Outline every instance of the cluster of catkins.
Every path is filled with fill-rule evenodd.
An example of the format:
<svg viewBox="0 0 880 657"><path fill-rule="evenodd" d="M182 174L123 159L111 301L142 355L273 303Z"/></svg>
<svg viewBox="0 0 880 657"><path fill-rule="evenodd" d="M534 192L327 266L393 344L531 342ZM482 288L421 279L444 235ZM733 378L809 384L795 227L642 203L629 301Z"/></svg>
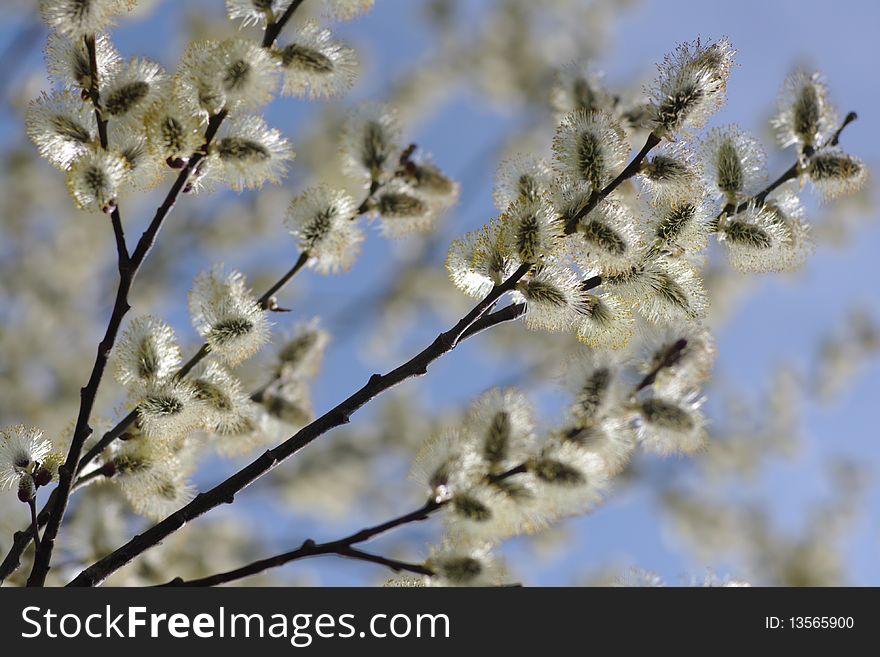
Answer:
<svg viewBox="0 0 880 657"><path fill-rule="evenodd" d="M209 357L190 372L181 371L181 352L171 326L150 316L139 317L130 324L114 352L114 375L128 392L128 405L137 416L132 426L84 472L84 477L96 469L119 485L137 513L159 519L188 501L193 490L187 481L205 447L213 445L222 456L234 456L294 432L312 419L309 384L317 372L329 336L313 322L299 327L279 349L270 381L255 393L248 393L231 368L252 355L268 340L269 322L239 273L216 269L198 275L189 301L194 324L207 345Z"/></svg>
<svg viewBox="0 0 880 657"><path fill-rule="evenodd" d="M476 401L462 422L444 429L425 444L413 474L426 488L431 499L442 505L447 527L445 538L425 563L435 574L425 579L429 584L480 585L504 583L504 575L491 549L498 543L515 535L537 531L560 518L590 511L601 499L611 480L625 468L637 449L661 455L692 453L706 444L706 431L699 390L709 376L715 352L709 331L691 322L677 322L649 331L621 353L608 350L585 351L566 368L562 380L572 399L562 425L542 435L537 432L532 406L524 395L514 389L488 391Z"/></svg>
<svg viewBox="0 0 880 657"><path fill-rule="evenodd" d="M41 0L42 17L52 29L47 49L48 69L57 89L33 101L27 111L26 131L44 158L67 174L69 191L83 210L113 212L126 188L149 189L196 157L200 158L182 191L193 192L211 183L223 183L238 191L277 181L295 155L288 141L254 112L271 100L275 92L306 99L330 98L351 88L358 66L356 52L335 40L330 31L310 20L300 25L286 42L265 46L244 38L197 42L188 47L172 75L157 63L139 58L124 61L105 32L117 16L133 8L134 0ZM274 299L257 299L241 273L216 266L196 277L190 297L190 315L204 343L200 366L185 365L171 325L148 315L132 320L113 353L115 377L128 393L128 412L136 418L116 442L79 474L91 481L98 472L118 483L137 511L158 519L188 500L192 490L187 481L202 447L212 441L222 454L235 455L259 443L287 435L312 419L309 386L329 337L314 323L302 327L281 347L271 382L249 394L231 370L268 343ZM364 199L355 201L348 191L318 184L292 200L285 222L308 265L325 274L349 268L364 237L357 221L361 214L380 221L383 234L396 236L430 227L434 218L456 200L459 187L413 147L401 146L401 129L392 109L369 105L353 113L344 130L341 148L346 174L366 191ZM38 431L13 426L3 435L1 485L19 485L27 501L56 474L58 457ZM226 0L228 16L245 24L273 25L292 4L291 0ZM328 15L343 21L369 10L373 0L322 0ZM96 432L86 448L101 437Z"/></svg>
<svg viewBox="0 0 880 657"><path fill-rule="evenodd" d="M240 190L278 181L295 155L289 142L254 112L269 102L278 89L286 95L309 99L333 98L351 87L359 64L354 50L334 40L330 31L311 21L299 26L286 45L264 46L245 38L195 42L186 49L174 74L167 73L158 63L139 58L123 61L104 30L117 12L134 3L111 0L72 1L43 0L44 19L54 28L47 50L49 72L60 89L33 101L27 113L27 132L45 158L67 173L70 191L79 208L109 212L116 207L118 196L127 187L152 188L169 172L184 166L195 153L203 154L184 191L194 191L214 181ZM366 182L371 194L360 206L344 191L321 186L308 190L290 206L289 225L303 249L313 253L311 263L325 272L346 267L354 260L362 236L354 220L362 213L381 218L384 232L395 235L428 227L437 212L455 201L458 187L429 162L413 160L411 148L401 154L397 122L392 111L379 106L362 108L346 125L343 150L352 177ZM291 1L228 0L228 15L245 23L264 23L280 16ZM324 0L332 15L349 19L373 4L362 0ZM216 121L220 131L206 145L206 134ZM106 122L106 137L98 123Z"/></svg>
<svg viewBox="0 0 880 657"><path fill-rule="evenodd" d="M445 584L483 584L503 581L490 548L508 536L536 530L555 518L588 510L638 447L657 454L690 453L704 445L706 438L700 390L714 359L713 339L700 322L708 304L700 273L710 235L715 234L735 269L748 272L774 271L798 267L810 249L808 226L804 223L798 183L808 178L827 199L860 186L865 174L861 163L837 148L837 120L821 77L798 72L787 79L774 122L782 146L798 146L798 160L791 182L766 192L765 156L757 141L736 127L715 128L700 138L693 134L722 103L734 52L727 40L682 45L663 62L649 102L634 108L621 107L592 75L571 67L560 74L553 101L563 113L553 140L553 164L533 155L519 155L500 165L494 199L502 215L452 245L447 263L452 282L471 297L482 298L526 265L532 265L510 294L514 302L525 304L524 320L529 328L573 332L593 349L570 368L568 378L574 398L565 426L538 440L528 400L515 391L490 391L476 403L464 422L429 441L417 469L433 500L442 502L448 524L447 537L425 564L435 573L426 582ZM644 150L627 166L633 135L646 134ZM639 187L618 186L628 178L636 178Z"/></svg>
<svg viewBox="0 0 880 657"><path fill-rule="evenodd" d="M526 303L525 322L530 328L573 332L592 347L621 347L634 332L636 315L655 325L674 319L700 320L708 304L699 272L710 235L715 234L734 268L755 273L798 267L810 249L808 226L804 223L798 183L808 178L828 199L859 186L865 177L863 164L836 147L836 119L821 78L797 72L786 81L775 123L782 145L798 145L799 164L791 182L763 194L767 176L763 151L756 140L734 126L714 129L700 137L694 133L722 103L734 51L725 39L708 45L698 42L681 46L662 64L648 104L633 109L615 103L613 95L601 89L593 76L563 71L554 99L559 109L568 109L559 122L553 142L554 162L524 153L501 164L495 186L495 201L502 215L452 245L447 263L452 282L470 296L480 299L524 264L532 265L529 273L518 282L512 298ZM631 167L626 167L632 137L647 135L645 147ZM619 184L623 170L637 185Z"/></svg>

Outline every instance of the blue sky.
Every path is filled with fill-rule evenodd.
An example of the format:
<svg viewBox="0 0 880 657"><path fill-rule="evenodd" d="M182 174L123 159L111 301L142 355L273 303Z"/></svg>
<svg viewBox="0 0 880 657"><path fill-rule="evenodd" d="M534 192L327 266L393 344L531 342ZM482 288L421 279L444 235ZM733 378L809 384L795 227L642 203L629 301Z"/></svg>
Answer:
<svg viewBox="0 0 880 657"><path fill-rule="evenodd" d="M737 3L645 0L623 15L612 27L612 46L603 65L611 85L652 78L654 64L679 41L728 36L738 50L737 65L730 80L728 103L711 125L734 122L762 136L784 75L799 63L816 67L827 75L833 97L842 112L857 109L861 119L846 132L843 145L874 167L880 162L880 142L876 138L880 89L870 53L880 15L880 4L869 2L742 1ZM767 388L769 366L783 359L801 367L819 338L838 326L842 313L856 304L868 305L879 315L876 288L880 234L876 220L858 228L857 241L845 250L820 250L798 277L765 276L719 336L719 373L759 396ZM638 486L589 517L573 521L575 543L564 560L522 569L528 583L565 584L572 569L585 570L610 560L654 570L675 583L706 565L686 559L665 534L649 490ZM805 417L809 449L796 463L773 466L762 486L781 521L795 523L822 493L821 466L831 453L855 454L875 473L880 472L880 453L873 410L878 391L878 366L872 363L854 393L831 408L808 408ZM468 171L463 194L471 200L450 217L458 234L479 226L494 215L491 195L492 165L476 172L467 168L473 159L516 130L523 117L486 108L468 94L453 95L413 136L453 175ZM340 28L340 34L365 52L367 74L353 93L358 100L378 95L398 71L406 70L425 50L424 32L416 17L422 3L411 0L378 0L373 14ZM303 317L326 316L393 276L400 249L371 234L363 256L349 275L336 278L300 277L291 293ZM480 342L474 339L432 370L428 377L405 385L418 386L422 398L441 408L458 408L510 373L480 365ZM315 390L316 409L327 409L361 384L373 371L397 364L368 358L360 346L368 333L359 332L333 346ZM182 3L165 1L147 20L118 29L115 38L123 54L151 56L172 65L164 51L167 34L178 34L176 23ZM873 485L868 516L847 546L853 583L880 585L880 530L877 525L880 495ZM291 134L321 106L304 107L285 98L266 112L268 121ZM357 565L310 565L327 583L350 583L359 577L373 580L376 574ZM425 314L406 341L414 351L447 326L447 319ZM249 256L253 262L286 261L289 246L281 243ZM790 164L791 153L782 154L768 143L770 172L779 171ZM0 116L0 139L11 139L18 119L7 113ZM332 530L305 521L297 529L333 536ZM0 27L0 44L5 44L18 26L11 22ZM482 0L463 0L468 9L477 12L487 3ZM220 0L197 3L220 12ZM369 422L369 411L354 416L354 422ZM38 51L25 62L40 67ZM513 546L511 562L523 554ZM228 263L245 268L249 262Z"/></svg>

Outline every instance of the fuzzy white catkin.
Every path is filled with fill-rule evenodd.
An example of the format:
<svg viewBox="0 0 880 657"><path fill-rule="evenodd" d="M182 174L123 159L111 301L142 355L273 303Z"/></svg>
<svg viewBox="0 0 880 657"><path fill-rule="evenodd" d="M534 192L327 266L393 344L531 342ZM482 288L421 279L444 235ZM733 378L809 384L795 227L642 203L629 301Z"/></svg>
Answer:
<svg viewBox="0 0 880 657"><path fill-rule="evenodd" d="M78 207L91 211L106 211L114 207L119 190L125 179L127 172L126 162L120 155L100 149L92 148L73 162L68 172L67 181L68 188Z"/></svg>
<svg viewBox="0 0 880 657"><path fill-rule="evenodd" d="M49 36L46 52L46 60L49 77L62 87L89 90L92 85L92 77L90 57L84 40L53 32ZM99 80L105 80L114 77L121 64L121 57L107 34L95 34L95 53Z"/></svg>
<svg viewBox="0 0 880 657"><path fill-rule="evenodd" d="M357 222L357 207L353 198L346 191L333 189L325 185L319 185L308 189L292 200L288 208L285 223L291 234L296 238L301 252L309 254L309 265L326 274L348 269L358 256L364 236Z"/></svg>
<svg viewBox="0 0 880 657"><path fill-rule="evenodd" d="M116 448L113 459L117 472L112 482L118 485L136 513L158 521L193 498L195 491L187 479L192 468L191 455L179 444L161 443L144 436L140 436L125 441Z"/></svg>
<svg viewBox="0 0 880 657"><path fill-rule="evenodd" d="M507 249L521 261L534 263L553 255L562 244L562 226L558 221L552 207L546 198L541 197L535 200L521 198L512 203L499 220L505 225L504 234L507 241Z"/></svg>
<svg viewBox="0 0 880 657"><path fill-rule="evenodd" d="M487 544L470 547L462 547L456 546L451 543L446 543L433 549L425 563L435 574L427 579L430 586L486 586L499 584L502 576L500 565L493 556Z"/></svg>
<svg viewBox="0 0 880 657"><path fill-rule="evenodd" d="M703 399L692 392L682 396L670 395L653 395L639 402L636 407L639 440L645 450L662 455L678 453L691 453L705 446L706 441L705 420L700 409Z"/></svg>
<svg viewBox="0 0 880 657"><path fill-rule="evenodd" d="M659 202L655 209L655 217L651 219L649 236L653 238L652 252L680 252L684 254L699 254L707 247L710 229L710 220L707 206L703 199L694 196Z"/></svg>
<svg viewBox="0 0 880 657"><path fill-rule="evenodd" d="M603 287L620 299L636 308L643 317L651 322L657 323L676 318L698 318L704 314L707 306L706 292L701 279L693 266L684 261L666 257L657 257L624 274L619 274L604 281Z"/></svg>
<svg viewBox="0 0 880 657"><path fill-rule="evenodd" d="M642 332L639 348L639 370L644 376L654 372L654 388L673 395L683 395L699 389L708 380L716 353L714 338L705 326L695 321L679 320L660 326L646 326Z"/></svg>
<svg viewBox="0 0 880 657"><path fill-rule="evenodd" d="M586 311L582 314L577 325L577 338L591 348L608 349L619 349L627 344L634 333L635 318L630 308L616 296L609 293L599 295L587 294L585 301Z"/></svg>
<svg viewBox="0 0 880 657"><path fill-rule="evenodd" d="M848 155L838 148L831 148L818 153L811 158L806 171L810 181L820 192L825 198L830 200L857 190L863 185L867 177L866 167L858 158Z"/></svg>
<svg viewBox="0 0 880 657"><path fill-rule="evenodd" d="M553 141L557 170L569 180L587 182L595 189L600 189L612 179L623 166L629 150L623 130L614 118L603 112L588 112L581 110L566 115L560 123Z"/></svg>
<svg viewBox="0 0 880 657"><path fill-rule="evenodd" d="M269 340L269 323L264 310L258 306L256 297L246 285L244 275L234 270L227 274L219 264L209 271L203 272L196 277L189 298L189 309L194 326L206 341L211 351L230 365L234 365L253 355Z"/></svg>
<svg viewBox="0 0 880 657"><path fill-rule="evenodd" d="M585 271L598 270L609 276L630 269L635 263L640 245L640 237L635 218L626 206L615 198L609 197L599 203L589 216L577 222L575 235L567 241L573 258Z"/></svg>
<svg viewBox="0 0 880 657"><path fill-rule="evenodd" d="M550 441L543 448L540 453L529 461L528 470L535 479L537 484L536 497L548 517L559 518L585 513L595 508L600 502L607 483L608 475L605 469L606 461L589 446L569 441Z"/></svg>
<svg viewBox="0 0 880 657"><path fill-rule="evenodd" d="M711 193L718 201L735 204L745 196L754 193L766 178L766 156L763 149L757 140L734 125L713 129L703 142L701 150L704 172L704 179Z"/></svg>
<svg viewBox="0 0 880 657"><path fill-rule="evenodd" d="M41 156L60 169L68 171L76 160L87 154L97 135L97 126L94 113L78 96L71 92L66 91L50 94L42 93L40 97L30 102L25 117L26 134L36 146Z"/></svg>
<svg viewBox="0 0 880 657"><path fill-rule="evenodd" d="M168 79L163 69L157 63L144 59L133 59L119 67L111 78L102 81L101 98L101 105L104 113L113 119L128 118L135 120L141 119L143 115L154 103L163 98L168 87Z"/></svg>
<svg viewBox="0 0 880 657"><path fill-rule="evenodd" d="M113 357L115 362L114 371L115 378L123 385L160 381L172 375L180 365L182 358L174 331L167 323L149 316L144 316L133 320L123 334L115 348Z"/></svg>
<svg viewBox="0 0 880 657"><path fill-rule="evenodd" d="M580 110L587 111L610 111L614 103L614 99L608 94L602 84L602 74L594 70L591 62L576 62L560 69L558 73L551 92L551 103L555 111L561 115Z"/></svg>
<svg viewBox="0 0 880 657"><path fill-rule="evenodd" d="M161 179L167 168L166 161L150 149L146 135L140 127L134 127L126 121L112 121L108 127L108 140L111 145L111 150L119 155L123 160L126 166L126 174L123 186L146 191L152 189Z"/></svg>
<svg viewBox="0 0 880 657"><path fill-rule="evenodd" d="M277 374L280 379L292 380L297 378L308 379L316 376L320 368L324 353L330 341L330 335L320 327L318 320L314 320L298 325L287 339L281 342L277 357L278 361Z"/></svg>
<svg viewBox="0 0 880 657"><path fill-rule="evenodd" d="M344 164L348 173L361 179L367 188L372 180L379 181L389 168L395 164L395 156L399 150L399 143L401 136L401 128L395 111L383 105L367 104L360 107L349 117L344 127L341 148Z"/></svg>
<svg viewBox="0 0 880 657"><path fill-rule="evenodd" d="M208 115L215 114L223 110L256 110L270 101L278 85L278 61L256 43L246 39L228 39L223 41L202 41L191 44L182 57L176 82L178 92L182 98L191 99L196 110Z"/></svg>
<svg viewBox="0 0 880 657"><path fill-rule="evenodd" d="M246 422L251 410L249 404L250 400L239 381L228 370L218 363L209 363L191 377L194 397L201 404L203 425L206 430L222 435L236 434Z"/></svg>
<svg viewBox="0 0 880 657"><path fill-rule="evenodd" d="M277 129L269 128L260 116L238 116L226 122L218 138L212 143L208 160L206 178L217 178L237 191L261 187L266 182L277 183L286 171L288 162L294 158L295 154L289 143Z"/></svg>
<svg viewBox="0 0 880 657"><path fill-rule="evenodd" d="M655 203L675 203L682 199L699 197L702 193L701 179L702 171L692 150L682 140L674 143L666 143L654 151L640 169L640 181L650 195Z"/></svg>
<svg viewBox="0 0 880 657"><path fill-rule="evenodd" d="M335 41L330 31L319 26L310 20L298 29L290 43L280 48L278 52L283 81L282 90L285 95L314 99L335 97L351 88L357 73L358 61L355 51L350 48Z"/></svg>
<svg viewBox="0 0 880 657"><path fill-rule="evenodd" d="M189 158L202 143L202 124L198 115L188 110L177 96L172 96L169 102L157 103L144 118L144 126L148 149L155 157L163 160L179 158Z"/></svg>
<svg viewBox="0 0 880 657"><path fill-rule="evenodd" d="M668 55L659 67L660 75L651 90L653 106L653 117L657 130L663 133L676 133L684 129L698 129L703 127L709 117L723 104L729 75L735 52L729 41L723 39L707 45L698 40L694 42L682 44L672 53Z"/></svg>
<svg viewBox="0 0 880 657"><path fill-rule="evenodd" d="M345 21L354 19L369 11L374 5L375 0L323 0L326 12L329 16L338 20Z"/></svg>
<svg viewBox="0 0 880 657"><path fill-rule="evenodd" d="M471 232L452 243L449 250L446 264L452 283L467 295L473 298L480 298L486 295L495 284L499 284L511 274L518 265L508 250L506 232L506 224L497 219L480 229Z"/></svg>
<svg viewBox="0 0 880 657"><path fill-rule="evenodd" d="M395 178L384 186L370 212L372 218L379 217L382 233L389 237L400 237L413 232L425 232L432 227L439 208L410 185L399 178Z"/></svg>
<svg viewBox="0 0 880 657"><path fill-rule="evenodd" d="M286 8L292 0L225 0L227 14L231 20L240 19L243 26L254 25L265 25L271 17L279 16Z"/></svg>
<svg viewBox="0 0 880 657"><path fill-rule="evenodd" d="M778 140L781 146L786 147L793 145L816 147L820 145L836 127L836 112L828 100L827 86L820 74L796 71L787 77L778 101L778 112L771 123L776 129Z"/></svg>
<svg viewBox="0 0 880 657"><path fill-rule="evenodd" d="M791 234L784 223L780 222L777 213L770 210L765 206L758 207L751 204L746 210L731 218L727 218L719 223L718 239L726 248L731 265L740 271L753 272L781 271L790 268L790 262L788 245Z"/></svg>
<svg viewBox="0 0 880 657"><path fill-rule="evenodd" d="M134 0L40 0L39 7L43 20L52 28L65 35L75 38L80 38L101 32L112 24L116 16L128 10L134 4Z"/></svg>
<svg viewBox="0 0 880 657"><path fill-rule="evenodd" d="M518 153L503 161L498 167L495 178L493 192L493 199L498 210L505 211L511 203L521 199L528 202L535 202L550 192L553 184L553 172L545 160L534 155Z"/></svg>
<svg viewBox="0 0 880 657"><path fill-rule="evenodd" d="M22 425L17 425L0 429L0 490L16 488L23 475L30 474L34 464L44 462L53 450L51 442L43 438L42 431Z"/></svg>
<svg viewBox="0 0 880 657"><path fill-rule="evenodd" d="M780 246L784 256L787 269L796 269L801 266L814 249L814 244L810 225L804 219L805 212L795 188L795 183L776 189L768 198L765 203L765 209L769 213L771 222L778 224L781 228Z"/></svg>
<svg viewBox="0 0 880 657"><path fill-rule="evenodd" d="M514 295L514 300L526 302L524 322L528 328L551 331L565 331L571 329L587 310L587 294L582 288L580 278L571 269L550 263L545 263L517 285Z"/></svg>
<svg viewBox="0 0 880 657"><path fill-rule="evenodd" d="M447 209L457 202L460 192L460 185L448 176L423 153L416 157L412 157L399 169L399 174L413 190L423 198L438 211Z"/></svg>
<svg viewBox="0 0 880 657"><path fill-rule="evenodd" d="M143 385L130 387L130 395L135 404L138 417L138 424L144 435L157 441L168 441L184 436L189 432L202 427L203 421L204 409L191 384L187 381L180 381L173 378L163 380L151 381Z"/></svg>
<svg viewBox="0 0 880 657"><path fill-rule="evenodd" d="M532 436L535 427L534 412L529 402L522 393L514 389L499 390L493 389L482 395L472 404L464 423L465 433L468 437L466 442L479 458L487 462L490 471L503 471L523 461L526 454L525 449Z"/></svg>

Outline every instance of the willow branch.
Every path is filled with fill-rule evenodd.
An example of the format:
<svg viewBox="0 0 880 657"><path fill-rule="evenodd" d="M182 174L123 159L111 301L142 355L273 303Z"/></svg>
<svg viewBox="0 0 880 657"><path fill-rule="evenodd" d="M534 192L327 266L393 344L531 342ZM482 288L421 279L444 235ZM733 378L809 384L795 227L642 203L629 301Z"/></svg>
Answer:
<svg viewBox="0 0 880 657"><path fill-rule="evenodd" d="M302 252L292 268L286 273L259 298L257 304L264 309L268 309L273 296L280 290L306 265L309 260L310 256L308 252Z"/></svg>
<svg viewBox="0 0 880 657"><path fill-rule="evenodd" d="M421 564L409 563L365 552L346 545L316 544L308 539L300 548L269 558L254 562L238 569L193 580L174 579L162 586L208 587L220 585L252 576L273 568L279 567L291 562L313 557L331 555L380 564L396 572L404 571L431 576L432 571Z"/></svg>
<svg viewBox="0 0 880 657"><path fill-rule="evenodd" d="M398 571L403 570L420 574L430 575L433 571L420 564L410 564L363 552L351 546L367 541L376 536L404 525L428 519L433 512L443 506L443 502L430 501L414 511L377 526L368 528L341 539L323 543L318 543L308 538L299 548L268 558L256 561L234 570L194 580L185 580L177 578L167 583L166 586L213 586L239 580L294 561L317 556L334 555L381 564Z"/></svg>
<svg viewBox="0 0 880 657"><path fill-rule="evenodd" d="M97 61L97 55L95 35L84 36L84 42L88 54L90 66L90 87L88 91L88 96L93 106L101 149L107 150L109 144L108 135L108 122L104 117L100 104L100 78ZM111 211L111 221L115 237L120 273L128 265L129 255L126 244L122 221L118 206L115 202Z"/></svg>
<svg viewBox="0 0 880 657"><path fill-rule="evenodd" d="M188 581L178 577L169 582L164 586L212 586L238 580L294 561L316 556L335 555L380 564L396 572L404 571L427 575L433 575L432 571L423 564L412 564L361 551L353 546L370 540L380 535L401 527L426 520L450 501L446 500L429 500L417 509L375 526L363 529L346 537L334 541L319 543L309 538L297 549L265 559L257 561L237 569L203 578ZM522 463L504 472L488 476L489 483L497 483L513 476L527 472L527 465Z"/></svg>
<svg viewBox="0 0 880 657"><path fill-rule="evenodd" d="M80 461L79 470L96 458L114 441L122 435L137 420L137 410L132 410L100 439L93 447L89 449ZM257 299L257 304L264 309L270 309L273 297L298 273L303 269L308 262L310 257L307 252L302 252L290 270L283 275L265 292ZM209 345L205 342L199 349L174 375L177 379L181 379L188 375L209 353ZM372 187L360 207L365 209L380 186ZM366 210L359 210L357 216L363 214Z"/></svg>
<svg viewBox="0 0 880 657"><path fill-rule="evenodd" d="M99 442L89 450L79 464L79 470L99 455L110 444L121 435L133 424L137 417L136 411L131 411L112 429L105 434ZM278 37L281 31L298 7L302 4L303 0L294 0L279 20L267 26L262 43L262 48L270 48ZM291 270L275 283L258 301L260 307L265 307L270 298L292 279L308 261L307 253L302 253ZM175 375L178 378L184 378L208 353L208 344L203 344L193 357L182 366Z"/></svg>
<svg viewBox="0 0 880 657"><path fill-rule="evenodd" d="M99 441L100 451L94 448L87 453L87 459L79 460L83 445L93 431L88 422L108 358L123 318L129 309L128 295L137 273L152 247L164 221L185 189L191 176L206 155L210 145L227 115L225 108L211 117L206 129L204 144L184 165L148 227L141 236L133 253L129 254L126 246L121 217L117 208L110 213L117 249L120 278L113 309L104 337L99 344L96 358L88 383L81 391L81 403L69 452L64 464L59 467L59 483L36 518L39 526L46 525L46 531L36 554L28 585L42 585L48 572L55 540L64 514L77 472L134 422L137 415L133 412ZM107 148L106 124L98 108L99 97L97 59L94 37L85 40L89 56L92 75L92 88L89 93L95 107L101 146ZM0 584L20 566L21 556L31 540L30 532L17 532L14 536L13 545L0 566ZM270 32L268 27L261 46L268 48L272 46L283 28L303 0L294 0Z"/></svg>
<svg viewBox="0 0 880 657"><path fill-rule="evenodd" d="M763 206L768 195L787 182L797 179L803 170L804 160L808 161L815 154L830 146L837 146L842 133L847 126L858 118L856 112L849 112L833 135L817 150L810 149L803 152L804 157L793 164L763 189L753 196L734 207L730 204L723 209L716 219L721 219L723 215L732 216L743 212L752 206Z"/></svg>
<svg viewBox="0 0 880 657"><path fill-rule="evenodd" d="M78 470L82 470L85 466L96 458L113 442L125 433L134 424L138 416L136 409L131 411L118 422L113 428L106 432L98 442L87 451L79 463ZM308 254L302 253L292 268L277 281L256 301L261 307L266 308L271 298L299 272L308 261ZM209 345L205 342L194 355L178 369L174 376L178 379L186 377L209 353Z"/></svg>
<svg viewBox="0 0 880 657"><path fill-rule="evenodd" d="M38 550L40 546L39 527L37 521L36 501L34 497L28 500L28 504L31 515L31 521L32 537L35 545Z"/></svg>
<svg viewBox="0 0 880 657"><path fill-rule="evenodd" d="M92 432L89 420L104 371L122 321L130 308L128 296L136 275L152 247L164 221L172 209L196 167L205 156L207 150L226 114L222 111L210 119L205 136L205 144L184 166L147 228L139 240L133 253L126 263L120 263L120 277L113 309L105 334L98 347L98 351L88 383L81 391L81 404L66 462L59 468L59 482L56 490L57 496L50 510L41 544L35 555L33 568L28 581L28 586L42 586L49 569L55 539L65 512L84 443Z"/></svg>
<svg viewBox="0 0 880 657"><path fill-rule="evenodd" d="M302 429L280 445L266 452L251 463L208 491L200 494L188 504L80 573L70 584L74 586L91 586L99 584L108 576L139 555L153 547L186 524L222 504L231 504L238 493L282 462L330 430L349 422L352 414L377 396L408 379L425 374L430 364L453 349L470 326L479 319L506 293L512 290L531 268L531 264L523 264L507 280L497 286L451 329L442 333L425 349L405 363L384 375L374 374L364 386L338 405Z"/></svg>
<svg viewBox="0 0 880 657"><path fill-rule="evenodd" d="M115 474L115 467L113 463L110 463L105 466L97 468L84 475L81 476L76 479L73 486L74 490L96 479L103 477L109 478Z"/></svg>

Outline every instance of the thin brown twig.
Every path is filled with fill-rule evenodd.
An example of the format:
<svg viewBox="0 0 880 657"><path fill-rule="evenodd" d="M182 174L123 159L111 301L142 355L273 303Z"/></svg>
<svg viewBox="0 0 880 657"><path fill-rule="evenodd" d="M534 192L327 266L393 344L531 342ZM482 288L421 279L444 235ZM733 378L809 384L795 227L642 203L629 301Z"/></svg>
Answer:
<svg viewBox="0 0 880 657"><path fill-rule="evenodd" d="M42 586L49 569L55 539L65 512L83 445L92 432L89 419L108 358L123 318L130 308L128 301L128 293L140 262L133 264L127 248L120 214L115 204L110 215L117 249L119 280L115 302L104 337L98 347L98 351L87 385L81 389L81 402L70 447L64 465L59 468L59 482L54 504L48 514L42 542L37 543L38 529L35 505L33 509L34 537L36 550L32 570L27 582L28 586ZM108 146L107 124L100 109L100 82L94 34L83 38L90 60L90 83L89 96L94 107L100 144L105 150Z"/></svg>
<svg viewBox="0 0 880 657"><path fill-rule="evenodd" d="M267 48L271 47L288 21L290 20L294 13L305 0L293 0L279 19L276 20L267 25L262 42L262 47Z"/></svg>
<svg viewBox="0 0 880 657"><path fill-rule="evenodd" d="M73 485L74 490L96 479L103 477L111 477L114 473L113 463L110 468L100 467L96 468L88 473L77 478Z"/></svg>
<svg viewBox="0 0 880 657"><path fill-rule="evenodd" d="M239 580L291 562L317 556L334 555L378 564L387 567L396 572L403 571L432 576L434 572L424 564L413 564L362 551L352 546L366 542L380 535L403 526L426 520L447 504L449 500L428 500L423 505L412 511L375 526L363 529L343 538L323 543L317 543L309 538L297 549L265 559L259 560L237 569L194 580L185 580L178 577L163 586L213 586ZM497 483L519 474L527 473L527 465L523 463L488 478L491 483Z"/></svg>
<svg viewBox="0 0 880 657"><path fill-rule="evenodd" d="M273 296L287 284L308 262L310 258L309 253L304 251L300 255L291 269L287 272L260 297L257 302L260 307L264 309L268 309Z"/></svg>
<svg viewBox="0 0 880 657"><path fill-rule="evenodd" d="M36 500L34 496L28 500L28 505L30 510L31 516L32 537L37 550L40 546L40 542L39 527L37 521Z"/></svg>
<svg viewBox="0 0 880 657"><path fill-rule="evenodd" d="M88 91L88 97L93 106L98 132L99 141L101 148L106 150L109 144L108 131L108 122L104 117L100 103L100 78L97 61L97 52L95 35L84 36L84 40L90 63L90 87ZM118 204L114 202L110 212L117 252L117 260L120 273L129 265L130 255L127 248L121 216L118 208Z"/></svg>

